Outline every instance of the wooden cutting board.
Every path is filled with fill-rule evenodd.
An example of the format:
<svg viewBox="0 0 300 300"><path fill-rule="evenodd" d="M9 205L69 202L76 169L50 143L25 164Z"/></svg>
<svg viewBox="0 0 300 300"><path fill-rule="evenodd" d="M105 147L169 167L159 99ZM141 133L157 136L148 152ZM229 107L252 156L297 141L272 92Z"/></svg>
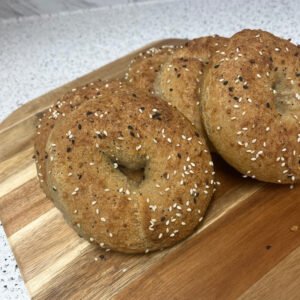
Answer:
<svg viewBox="0 0 300 300"><path fill-rule="evenodd" d="M147 255L128 255L104 252L78 237L64 221L61 214L45 196L39 187L34 164L32 159L33 151L34 122L37 116L67 90L98 78L110 78L123 75L135 52L28 103L9 116L0 126L0 217L29 292L33 299L227 299L300 299L300 227L300 186L290 190L288 186L281 186L263 183L248 179L244 179L218 157L214 157L218 179L222 182L207 213L204 223L194 235L187 240L168 250ZM182 40L163 40L144 48L170 43L182 43Z"/></svg>

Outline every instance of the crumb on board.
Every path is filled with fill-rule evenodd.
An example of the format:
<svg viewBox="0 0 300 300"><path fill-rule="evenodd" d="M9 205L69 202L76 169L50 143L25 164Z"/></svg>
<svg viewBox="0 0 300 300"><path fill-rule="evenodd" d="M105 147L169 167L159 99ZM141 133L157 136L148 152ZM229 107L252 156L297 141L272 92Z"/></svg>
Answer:
<svg viewBox="0 0 300 300"><path fill-rule="evenodd" d="M295 232L299 230L299 226L298 225L294 225L290 227L290 231Z"/></svg>

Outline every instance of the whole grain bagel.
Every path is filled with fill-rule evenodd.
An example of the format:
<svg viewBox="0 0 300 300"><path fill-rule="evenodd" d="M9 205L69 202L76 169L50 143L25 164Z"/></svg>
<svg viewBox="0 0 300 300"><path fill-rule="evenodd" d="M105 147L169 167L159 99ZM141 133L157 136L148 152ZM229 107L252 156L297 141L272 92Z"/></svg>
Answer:
<svg viewBox="0 0 300 300"><path fill-rule="evenodd" d="M243 30L233 36L225 47L213 57L213 65L209 70L204 83L205 88L202 98L203 117L207 133L212 143L225 160L242 173L248 176L267 182L282 183L293 183L300 180L300 74L300 48L288 41L277 37L269 33L258 30Z"/></svg>
<svg viewBox="0 0 300 300"><path fill-rule="evenodd" d="M84 102L75 110L65 115L63 122L58 122L51 131L46 146L46 151L51 159L46 159L47 184L50 188L50 195L56 206L60 208L68 222L76 229L79 234L104 248L130 253L147 252L171 246L190 235L202 219L213 192L213 164L204 141L187 119L175 109L165 102L127 85L107 83L106 91L110 90L109 96ZM120 166L124 169L136 170L143 169L144 178L138 182L125 176ZM89 85L85 90L80 89L80 97L96 92ZM100 94L106 87L100 87Z"/></svg>

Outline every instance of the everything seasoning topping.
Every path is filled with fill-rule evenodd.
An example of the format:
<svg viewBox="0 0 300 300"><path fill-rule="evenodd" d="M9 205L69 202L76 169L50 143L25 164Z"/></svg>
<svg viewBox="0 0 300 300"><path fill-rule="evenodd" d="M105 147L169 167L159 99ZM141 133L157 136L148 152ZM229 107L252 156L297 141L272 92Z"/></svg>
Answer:
<svg viewBox="0 0 300 300"><path fill-rule="evenodd" d="M153 119L158 120L162 120L161 117L161 113L157 111L155 112L151 115L152 120Z"/></svg>

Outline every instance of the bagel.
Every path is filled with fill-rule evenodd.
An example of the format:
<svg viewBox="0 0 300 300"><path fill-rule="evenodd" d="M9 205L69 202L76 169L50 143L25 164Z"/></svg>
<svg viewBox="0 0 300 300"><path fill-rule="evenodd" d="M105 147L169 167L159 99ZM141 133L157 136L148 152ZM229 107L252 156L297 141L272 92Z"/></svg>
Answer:
<svg viewBox="0 0 300 300"><path fill-rule="evenodd" d="M202 100L202 110L205 127L210 140L221 156L230 164L244 175L267 182L292 184L299 181L300 175L300 70L300 48L288 41L277 37L267 32L259 30L243 30L232 37L228 42L213 58L213 64L205 78Z"/></svg>
<svg viewBox="0 0 300 300"><path fill-rule="evenodd" d="M188 120L174 108L154 97L128 85L113 82L106 83L106 87L99 87L98 91L90 85L84 89L79 89L81 98L92 97L93 93L96 98L85 102L64 116L63 121L57 122L49 134L45 149L51 159L46 159L47 185L54 203L62 212L67 221L80 235L104 248L130 253L148 252L171 246L190 235L202 219L213 192L213 164L205 142ZM124 169L135 170L143 169L144 178L139 182L126 176L120 167ZM97 100L97 92L103 93L104 88L109 95ZM70 101L75 101L70 96Z"/></svg>

